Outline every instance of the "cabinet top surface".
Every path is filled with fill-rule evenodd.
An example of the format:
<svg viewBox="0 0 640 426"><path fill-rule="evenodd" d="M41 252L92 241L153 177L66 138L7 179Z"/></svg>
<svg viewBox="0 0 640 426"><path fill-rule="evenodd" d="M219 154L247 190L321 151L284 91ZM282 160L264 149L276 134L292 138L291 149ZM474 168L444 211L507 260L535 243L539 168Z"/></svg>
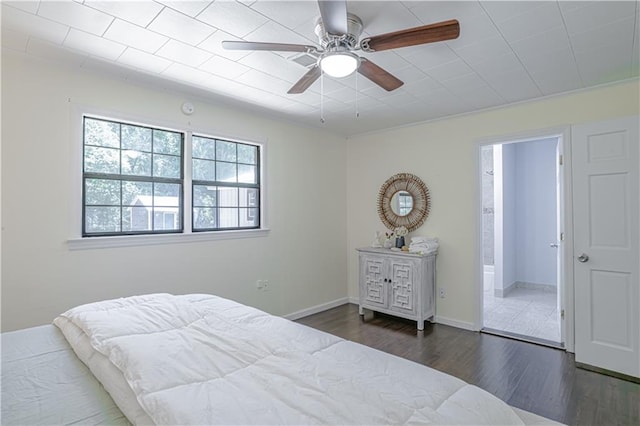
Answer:
<svg viewBox="0 0 640 426"><path fill-rule="evenodd" d="M404 257L411 257L422 258L426 257L435 256L436 252L424 255L417 253L412 253L400 251L397 251L385 248L365 247L355 249L359 252L371 253L387 255L392 255Z"/></svg>

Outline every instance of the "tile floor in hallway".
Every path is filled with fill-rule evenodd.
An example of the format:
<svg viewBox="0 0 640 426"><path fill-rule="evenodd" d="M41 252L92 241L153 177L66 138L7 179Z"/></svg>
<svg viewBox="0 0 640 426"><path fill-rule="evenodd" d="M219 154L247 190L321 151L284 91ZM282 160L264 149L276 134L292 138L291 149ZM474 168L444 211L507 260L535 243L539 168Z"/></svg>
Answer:
<svg viewBox="0 0 640 426"><path fill-rule="evenodd" d="M555 292L526 288L516 288L509 293L507 297L502 298L494 296L493 285L485 287L484 295L484 327L538 338L560 343L560 330L556 296Z"/></svg>

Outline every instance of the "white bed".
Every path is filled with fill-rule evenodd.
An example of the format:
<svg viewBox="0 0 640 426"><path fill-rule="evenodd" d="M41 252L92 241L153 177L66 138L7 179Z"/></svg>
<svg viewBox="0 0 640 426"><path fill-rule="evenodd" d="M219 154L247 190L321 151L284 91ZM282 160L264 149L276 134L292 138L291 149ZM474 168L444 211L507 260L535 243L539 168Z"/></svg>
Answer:
<svg viewBox="0 0 640 426"><path fill-rule="evenodd" d="M307 327L222 298L209 295L176 295L158 294L101 302L75 308L56 318L55 323L66 337L66 342L55 327L49 326L2 334L2 424L126 424L127 418L135 424L553 424L550 420L511 407L483 390L430 368Z"/></svg>

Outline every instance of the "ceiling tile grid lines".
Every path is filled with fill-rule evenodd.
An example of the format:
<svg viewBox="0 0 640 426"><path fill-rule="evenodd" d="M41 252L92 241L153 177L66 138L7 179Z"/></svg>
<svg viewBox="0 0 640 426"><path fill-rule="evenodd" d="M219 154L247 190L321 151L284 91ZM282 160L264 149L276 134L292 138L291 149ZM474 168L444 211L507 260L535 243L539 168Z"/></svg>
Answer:
<svg viewBox="0 0 640 426"><path fill-rule="evenodd" d="M389 93L361 75L341 79L323 78L322 93L320 78L300 96L286 93L308 70L291 59L300 55L283 52L224 50L221 45L222 40L237 40L319 45L314 30L319 13L316 1L233 0L133 0L2 1L2 47L87 68L103 67L123 76L135 73L138 80L163 78L190 88L210 99L233 98L291 120L318 127L321 104L326 121L322 126L345 136L508 104L638 77L640 70L640 8L637 0L608 1L483 1L373 1L347 0L347 10L363 20L363 35L371 36L452 19L460 21L460 37L454 40L371 53L356 52L402 80L405 85ZM356 86L361 114L355 121Z"/></svg>

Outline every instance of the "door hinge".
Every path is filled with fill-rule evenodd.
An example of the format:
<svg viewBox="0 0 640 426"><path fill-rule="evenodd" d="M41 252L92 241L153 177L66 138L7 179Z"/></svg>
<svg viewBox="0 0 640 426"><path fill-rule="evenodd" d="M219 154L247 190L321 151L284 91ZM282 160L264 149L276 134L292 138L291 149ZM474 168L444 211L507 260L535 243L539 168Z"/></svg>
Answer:
<svg viewBox="0 0 640 426"><path fill-rule="evenodd" d="M565 238L564 233L565 232L561 232L560 235L560 241L564 241Z"/></svg>
<svg viewBox="0 0 640 426"><path fill-rule="evenodd" d="M560 315L562 320L564 320L565 316L565 310L563 309L562 308L561 313Z"/></svg>
<svg viewBox="0 0 640 426"><path fill-rule="evenodd" d="M563 165L563 155L559 155L559 165Z"/></svg>

